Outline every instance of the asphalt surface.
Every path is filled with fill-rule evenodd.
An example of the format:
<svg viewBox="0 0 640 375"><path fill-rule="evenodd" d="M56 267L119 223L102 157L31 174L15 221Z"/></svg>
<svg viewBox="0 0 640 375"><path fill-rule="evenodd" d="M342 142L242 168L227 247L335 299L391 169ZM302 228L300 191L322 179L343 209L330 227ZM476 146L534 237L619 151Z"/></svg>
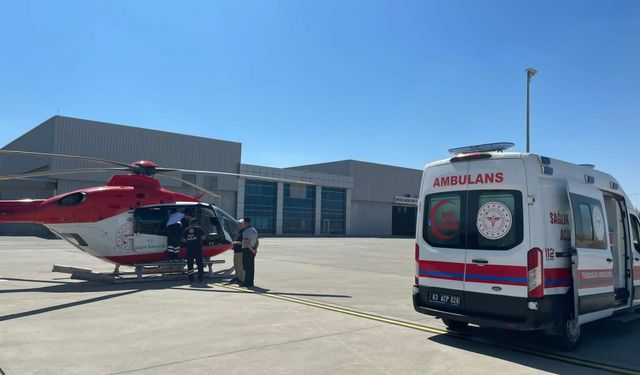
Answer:
<svg viewBox="0 0 640 375"><path fill-rule="evenodd" d="M51 273L53 263L92 268L99 272L111 272L112 266L75 249L63 241L20 237L0 237L0 367L5 374L218 374L416 374L420 373L511 374L554 373L586 375L604 371L508 349L517 345L557 353L550 338L540 335L476 329L470 329L473 340L459 339L446 334L421 331L366 318L367 313L444 330L442 321L414 312L411 302L411 287L415 270L412 240L365 238L262 238L256 268L257 293L249 293L211 281L208 288L193 288L181 280L123 284L104 284L70 279L68 274ZM640 322L624 323L605 321L583 326L584 343L571 357L640 371ZM303 303L296 300L312 301L362 312L364 316L350 315ZM216 268L231 267L232 253L221 256L228 262Z"/></svg>

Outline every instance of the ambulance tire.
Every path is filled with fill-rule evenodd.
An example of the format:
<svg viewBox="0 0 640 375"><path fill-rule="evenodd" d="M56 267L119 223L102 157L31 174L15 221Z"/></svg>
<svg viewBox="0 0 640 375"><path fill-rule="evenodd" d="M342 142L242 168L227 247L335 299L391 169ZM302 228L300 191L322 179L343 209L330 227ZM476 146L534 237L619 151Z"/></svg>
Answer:
<svg viewBox="0 0 640 375"><path fill-rule="evenodd" d="M561 330L560 339L558 343L561 349L567 351L573 351L579 346L581 337L581 327L577 324L577 319L572 316L569 312L565 312L562 319L561 326Z"/></svg>
<svg viewBox="0 0 640 375"><path fill-rule="evenodd" d="M453 330L461 330L467 327L469 323L461 321L460 321L444 318L442 318L443 323L450 329Z"/></svg>

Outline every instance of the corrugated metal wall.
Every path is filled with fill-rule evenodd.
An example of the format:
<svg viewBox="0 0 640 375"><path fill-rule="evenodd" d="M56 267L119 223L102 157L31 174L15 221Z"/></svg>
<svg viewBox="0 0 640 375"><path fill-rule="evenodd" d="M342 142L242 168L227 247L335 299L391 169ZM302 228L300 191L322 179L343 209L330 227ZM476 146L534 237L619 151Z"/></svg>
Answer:
<svg viewBox="0 0 640 375"><path fill-rule="evenodd" d="M52 196L56 189L56 181L48 178L41 178L36 181L19 180L5 181L0 181L0 199L46 198ZM39 125L4 147L3 149L13 150L47 152L51 152L53 148L53 138L55 121L52 118ZM16 174L37 169L47 170L52 168L52 162L50 158L36 157L23 157L0 155L0 175L5 175Z"/></svg>
<svg viewBox="0 0 640 375"><path fill-rule="evenodd" d="M30 180L12 180L8 181L0 181L0 199L5 200L13 200L29 198L34 199L45 199L51 197L55 193L57 184L54 180L49 181L43 180L34 181Z"/></svg>
<svg viewBox="0 0 640 375"><path fill-rule="evenodd" d="M140 128L66 117L56 116L53 152L67 154L88 156L129 163L141 160L150 160L163 167L168 167L238 173L241 155L241 147L239 143ZM235 197L237 189L237 177L218 176L216 186L210 190L220 194L221 198L204 197L203 199L217 204L228 213L235 214ZM60 177L59 192L73 190L87 186L104 184L111 174L105 173L87 173ZM100 164L64 159L57 159L52 162L55 170L74 168L94 167ZM192 187L183 187L180 182L161 177L162 185L171 190L191 194L199 194ZM196 184L205 186L205 175L197 175ZM182 177L181 173L175 171L172 175Z"/></svg>
<svg viewBox="0 0 640 375"><path fill-rule="evenodd" d="M47 152L52 152L53 147L54 127L55 123L54 118L51 118L31 130L2 148L4 149L11 150ZM14 174L32 170L52 164L50 158L34 157L20 157L4 155L0 157L0 175Z"/></svg>
<svg viewBox="0 0 640 375"><path fill-rule="evenodd" d="M351 201L351 234L357 236L392 236L392 209L393 205L390 203L355 201Z"/></svg>
<svg viewBox="0 0 640 375"><path fill-rule="evenodd" d="M368 201L393 203L396 196L401 196L407 194L417 197L419 191L422 173L421 170L350 160L334 162L294 167L298 170L306 170L331 174L341 174L354 177L354 186L352 198L353 201Z"/></svg>

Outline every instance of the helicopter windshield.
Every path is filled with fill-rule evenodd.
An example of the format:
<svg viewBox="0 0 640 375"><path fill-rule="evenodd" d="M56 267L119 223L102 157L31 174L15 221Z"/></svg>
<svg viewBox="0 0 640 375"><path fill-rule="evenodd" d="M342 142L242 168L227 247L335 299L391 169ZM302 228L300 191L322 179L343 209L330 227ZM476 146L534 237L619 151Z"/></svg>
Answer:
<svg viewBox="0 0 640 375"><path fill-rule="evenodd" d="M215 211L223 225L224 230L231 236L231 239L235 239L238 235L239 229L238 223L236 219L224 211L214 206Z"/></svg>

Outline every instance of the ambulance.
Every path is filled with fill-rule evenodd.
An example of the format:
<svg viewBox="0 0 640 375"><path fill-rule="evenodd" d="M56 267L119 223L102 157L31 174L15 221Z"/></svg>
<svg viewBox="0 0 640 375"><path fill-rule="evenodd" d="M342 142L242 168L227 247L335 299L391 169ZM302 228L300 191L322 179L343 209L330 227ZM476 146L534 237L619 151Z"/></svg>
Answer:
<svg viewBox="0 0 640 375"><path fill-rule="evenodd" d="M527 331L539 330L557 337L561 347L570 350L578 347L582 324L616 315L621 320L640 318L640 224L636 211L615 178L588 165L578 165L534 154L506 152L514 143L495 143L451 149L452 158L427 164L423 174L419 199L415 250L416 274L413 295L414 308L418 312L441 318L450 329L461 329L469 325Z"/></svg>

